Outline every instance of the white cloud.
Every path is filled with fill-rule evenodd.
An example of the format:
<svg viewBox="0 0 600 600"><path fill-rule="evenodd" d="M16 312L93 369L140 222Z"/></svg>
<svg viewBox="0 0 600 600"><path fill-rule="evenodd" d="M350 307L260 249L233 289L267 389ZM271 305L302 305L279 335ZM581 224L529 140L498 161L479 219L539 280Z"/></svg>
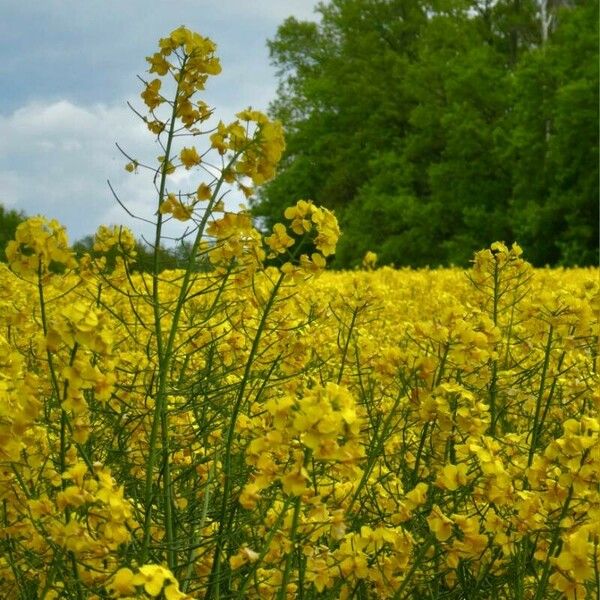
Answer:
<svg viewBox="0 0 600 600"><path fill-rule="evenodd" d="M47 104L36 102L20 108L8 117L0 117L0 164L7 164L7 168L0 167L0 179L3 183L0 203L23 211L29 215L40 214L57 219L66 226L72 241L94 232L100 224L124 224L132 228L137 235L152 237L152 226L130 218L114 198L107 183L108 178L121 200L133 214L152 221L156 208L157 194L152 182L152 173L141 168L133 175L124 170L127 160L115 146L116 142L142 164L156 165L156 157L163 152L146 128L126 106L78 106L65 100ZM177 170L169 180L173 192L194 190L202 179L202 172ZM236 208L243 197L234 191L229 194L227 205L230 209ZM165 231L173 236L184 231L185 226L174 221ZM236 109L226 107L221 113L224 119L232 118ZM193 141L201 148L201 139Z"/></svg>
<svg viewBox="0 0 600 600"><path fill-rule="evenodd" d="M264 111L275 96L276 83L268 63L267 38L274 36L278 25L291 14L301 19L314 19L315 0L161 0L149 4L141 0L93 2L74 0L48 0L42 3L25 3L20 0L3 0L0 46L7 58L0 69L4 109L0 109L0 203L26 212L57 218L66 225L72 240L93 232L100 223L131 223L112 197L105 180L110 179L123 201L147 218L153 215L156 193L148 174L129 175L123 168L126 161L113 144L118 143L137 158L153 161L162 152L144 127L125 105L126 96L140 89L134 75L146 67L143 57L154 51L157 39L182 23L216 40L224 74L209 82L204 99L216 109L216 114L227 121L247 105ZM192 174L183 172L173 185L193 185ZM233 193L228 205L235 207L243 198ZM136 232L148 232L148 228L134 223Z"/></svg>
<svg viewBox="0 0 600 600"><path fill-rule="evenodd" d="M3 184L1 202L30 214L41 214L57 218L66 225L72 239L91 233L111 211L113 203L106 182L106 178L114 178L117 188L122 186L139 201L151 192L151 186L138 184L132 188L123 169L124 160L113 145L117 139L125 145L141 145L148 138L143 127L126 107L88 106L77 106L65 100L49 104L31 103L18 109L11 115L0 118L0 177Z"/></svg>
<svg viewBox="0 0 600 600"><path fill-rule="evenodd" d="M315 18L314 11L316 3L312 0L221 0L219 3L219 11L228 15L238 15L245 18L251 17L267 21L274 21L278 23L284 19L292 15L301 20L311 20ZM213 9L217 3L209 0L204 0L204 4L210 4Z"/></svg>

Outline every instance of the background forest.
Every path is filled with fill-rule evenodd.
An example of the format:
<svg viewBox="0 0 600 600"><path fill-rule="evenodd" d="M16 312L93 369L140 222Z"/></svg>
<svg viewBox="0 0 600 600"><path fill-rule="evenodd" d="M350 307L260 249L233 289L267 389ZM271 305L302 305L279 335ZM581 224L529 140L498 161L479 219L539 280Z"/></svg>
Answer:
<svg viewBox="0 0 600 600"><path fill-rule="evenodd" d="M285 123L287 150L278 176L263 189L253 211L270 223L277 221L291 199L308 198L335 211L343 230L335 265L343 268L359 264L367 249L377 251L381 263L417 266L447 264L466 265L473 252L497 240L518 241L534 265L582 265L598 263L598 1L544 0L335 0L320 5L320 23L286 19L269 45L273 65L278 69L279 92L271 107L272 115Z"/></svg>
<svg viewBox="0 0 600 600"><path fill-rule="evenodd" d="M333 266L342 269L359 264L368 249L377 252L380 264L421 266L466 265L473 253L497 240L518 241L534 266L598 264L598 0L332 0L320 4L315 23L288 17L268 45L280 85L270 108L271 116L283 122L288 147L276 178L263 187L252 203L253 212L265 229L280 220L284 208L301 197L334 210L344 231ZM24 215L0 207L0 260L5 260L3 249ZM161 263L167 268L177 267L186 256L186 247L165 248ZM138 242L138 268L144 271L151 262L151 248ZM92 248L92 235L74 244L79 254Z"/></svg>

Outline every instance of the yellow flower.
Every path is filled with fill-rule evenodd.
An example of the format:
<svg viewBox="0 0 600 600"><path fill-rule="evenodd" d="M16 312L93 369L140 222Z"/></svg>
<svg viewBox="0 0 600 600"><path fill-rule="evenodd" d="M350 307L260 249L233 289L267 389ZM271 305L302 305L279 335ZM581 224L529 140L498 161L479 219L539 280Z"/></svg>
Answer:
<svg viewBox="0 0 600 600"><path fill-rule="evenodd" d="M552 586L558 591L562 592L564 600L584 600L586 597L586 593L585 586L569 577L567 575L560 572L556 572L550 576L549 581Z"/></svg>
<svg viewBox="0 0 600 600"><path fill-rule="evenodd" d="M68 246L68 239L65 229L55 220L48 220L43 217L32 217L18 224L15 234L15 239L9 242L5 251L11 270L20 275L33 275L37 276L39 272L43 274L47 273L51 263L60 263L68 269L73 268L76 264L72 252Z"/></svg>
<svg viewBox="0 0 600 600"><path fill-rule="evenodd" d="M157 108L164 100L160 96L159 92L162 84L159 79L155 79L146 85L145 90L140 94L143 100L150 110Z"/></svg>
<svg viewBox="0 0 600 600"><path fill-rule="evenodd" d="M243 121L252 121L256 122L260 124L264 124L269 121L268 117L263 113L259 111L248 108L244 110L237 113L236 117Z"/></svg>
<svg viewBox="0 0 600 600"><path fill-rule="evenodd" d="M307 580L312 581L318 593L322 593L324 589L333 586L335 575L335 568L329 564L327 558L322 556L318 556L314 557L310 556L307 561Z"/></svg>
<svg viewBox="0 0 600 600"><path fill-rule="evenodd" d="M425 503L427 498L428 485L426 483L420 482L411 490L405 494L405 502L410 509L413 509Z"/></svg>
<svg viewBox="0 0 600 600"><path fill-rule="evenodd" d="M373 269L375 267L378 257L376 253L371 251L368 251L365 255L362 262L363 268L369 269Z"/></svg>
<svg viewBox="0 0 600 600"><path fill-rule="evenodd" d="M202 182L198 187L196 191L196 196L199 201L208 200L212 197L212 190L210 186Z"/></svg>
<svg viewBox="0 0 600 600"><path fill-rule="evenodd" d="M265 238L265 242L274 252L281 253L285 252L287 248L291 247L294 243L294 239L289 236L284 225L280 223L276 223L273 227L273 234L270 236Z"/></svg>
<svg viewBox="0 0 600 600"><path fill-rule="evenodd" d="M594 551L593 544L588 541L589 535L587 529L582 528L568 537L558 557L553 562L563 571L571 573L574 580L581 582L591 578L594 572L592 559Z"/></svg>
<svg viewBox="0 0 600 600"><path fill-rule="evenodd" d="M457 488L466 484L468 480L467 477L468 465L464 463L457 464L459 465L450 464L446 465L438 474L436 481L436 486L453 491L457 489Z"/></svg>
<svg viewBox="0 0 600 600"><path fill-rule="evenodd" d="M248 563L256 562L259 558L259 554L246 546L243 546L236 554L230 557L230 565L233 570L237 569L244 565Z"/></svg>
<svg viewBox="0 0 600 600"><path fill-rule="evenodd" d="M451 537L453 530L453 521L443 514L439 506L435 504L427 518L427 521L431 530L439 541L446 541Z"/></svg>
<svg viewBox="0 0 600 600"><path fill-rule="evenodd" d="M108 587L111 590L119 596L135 595L135 585L134 581L135 577L133 572L128 568L121 568L114 576Z"/></svg>
<svg viewBox="0 0 600 600"><path fill-rule="evenodd" d="M167 197L161 204L159 210L160 214L172 214L177 219L181 221L189 220L193 214L193 205L187 205L182 202L174 194L170 193Z"/></svg>
<svg viewBox="0 0 600 600"><path fill-rule="evenodd" d="M309 273L318 274L326 267L326 261L322 254L318 253L313 253L310 257L304 254L300 256L300 267L305 271Z"/></svg>
<svg viewBox="0 0 600 600"><path fill-rule="evenodd" d="M261 488L255 483L247 483L244 487L239 497L239 502L244 508L248 510L252 510L260 499L260 492Z"/></svg>
<svg viewBox="0 0 600 600"><path fill-rule="evenodd" d="M294 496L301 496L306 490L307 473L305 468L302 468L288 473L281 478L282 485L284 493Z"/></svg>
<svg viewBox="0 0 600 600"><path fill-rule="evenodd" d="M164 131L165 127L165 123L159 120L150 120L147 123L148 130L155 134L158 135Z"/></svg>
<svg viewBox="0 0 600 600"><path fill-rule="evenodd" d="M171 65L164 57L161 53L156 53L151 56L146 58L147 61L150 65L149 73L156 73L161 76L163 76L167 74Z"/></svg>
<svg viewBox="0 0 600 600"><path fill-rule="evenodd" d="M340 235L340 229L335 215L330 211L321 207L313 211L311 218L317 229L317 236L315 240L315 244L318 250L325 256L329 256L335 253L335 249Z"/></svg>
<svg viewBox="0 0 600 600"><path fill-rule="evenodd" d="M174 578L168 569L158 565L144 565L139 568L139 572L135 575L133 580L135 585L143 585L145 591L150 595L156 597L161 593L165 581L174 581Z"/></svg>
<svg viewBox="0 0 600 600"><path fill-rule="evenodd" d="M180 159L185 168L188 170L194 166L200 164L201 158L198 153L195 147L186 148L181 149L180 155Z"/></svg>
<svg viewBox="0 0 600 600"><path fill-rule="evenodd" d="M180 591L179 587L177 583L168 583L165 588L163 592L166 600L189 600L190 596Z"/></svg>
<svg viewBox="0 0 600 600"><path fill-rule="evenodd" d="M311 201L299 200L296 205L285 209L284 214L285 218L292 221L291 226L292 230L298 235L302 235L311 230L312 224L310 217L314 209L314 206Z"/></svg>
<svg viewBox="0 0 600 600"><path fill-rule="evenodd" d="M182 46L190 42L193 38L192 31L182 25L171 32L169 38L178 46Z"/></svg>

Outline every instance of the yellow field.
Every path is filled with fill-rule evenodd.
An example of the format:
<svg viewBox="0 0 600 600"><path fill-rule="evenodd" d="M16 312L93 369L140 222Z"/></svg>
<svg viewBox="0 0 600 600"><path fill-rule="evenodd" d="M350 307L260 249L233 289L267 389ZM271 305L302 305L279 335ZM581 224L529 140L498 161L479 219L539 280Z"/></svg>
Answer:
<svg viewBox="0 0 600 600"><path fill-rule="evenodd" d="M153 166L128 158L127 171L148 170L157 190L152 265L142 274L136 270L136 243L131 231L100 226L89 254L76 258L61 225L37 216L20 223L0 270L0 600L158 598L162 600L327 599L453 600L599 598L600 475L598 351L599 270L532 270L517 247L497 243L475 255L472 269L425 271L374 269L376 256L367 252L363 272L330 273L324 270L341 234L333 212L300 199L265 236L255 228L250 212L226 213L224 184L236 185L244 194L273 177L284 148L282 126L256 110L243 110L233 122L202 130L213 111L195 96L220 68L213 42L181 26L159 42L159 51L147 59L157 78L144 83L145 123L165 152ZM171 220L186 222L189 255L181 271L162 270L160 248ZM171 174L196 169L203 179L193 191L180 191ZM174 148L183 132L208 146ZM161 94L161 76L175 89L170 100Z"/></svg>
<svg viewBox="0 0 600 600"><path fill-rule="evenodd" d="M532 270L517 252L500 245L477 255L473 270L397 271L390 269L309 275L303 272L230 270L191 275L189 291L180 303L184 272L164 272L155 291L150 276L102 271L102 264L86 259L75 265L65 249L61 259L70 266L64 275L30 268L42 251L13 256L12 269L0 269L0 447L3 532L0 584L1 598L101 598L105 597L228 598L596 598L598 569L600 447L598 443L598 270ZM61 243L56 231L45 243L56 254Z"/></svg>

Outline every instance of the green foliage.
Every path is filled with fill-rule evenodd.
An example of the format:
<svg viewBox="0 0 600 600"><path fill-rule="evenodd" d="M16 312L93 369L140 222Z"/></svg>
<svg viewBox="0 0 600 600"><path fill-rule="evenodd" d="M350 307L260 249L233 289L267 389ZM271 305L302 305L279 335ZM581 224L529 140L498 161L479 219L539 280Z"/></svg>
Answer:
<svg viewBox="0 0 600 600"><path fill-rule="evenodd" d="M7 262L5 251L8 242L14 239L17 226L26 218L22 212L6 208L0 204L0 262Z"/></svg>
<svg viewBox="0 0 600 600"><path fill-rule="evenodd" d="M179 269L184 268L188 261L188 257L191 250L191 244L184 241L173 247L160 246L158 254L161 269ZM108 270L113 270L119 252L116 246L112 247L109 251L98 252L94 250L94 235L89 235L73 243L73 249L77 258L79 259L86 253L95 258L105 257ZM139 239L136 242L135 252L136 256L131 265L131 271L151 273L153 268L154 254L153 248L147 243ZM203 260L199 259L192 271L197 272L210 270L210 266Z"/></svg>
<svg viewBox="0 0 600 600"><path fill-rule="evenodd" d="M7 209L0 204L0 262L6 262L5 249L9 241L14 240L16 230L19 224L28 218L24 213L11 209ZM189 254L191 250L191 244L185 240L179 242L176 246L170 247L161 246L159 250L159 263L163 269L176 269L183 268L187 263ZM88 254L95 258L105 257L108 269L113 270L118 252L117 247L113 247L107 252L97 252L93 249L94 243L94 235L88 235L73 243L72 248L77 258L81 258L84 254ZM132 271L145 272L151 272L153 268L153 250L151 246L142 240L136 240L136 259L132 267ZM210 270L210 266L203 259L199 259L192 270L197 272Z"/></svg>
<svg viewBox="0 0 600 600"><path fill-rule="evenodd" d="M514 197L512 210L515 231L536 264L596 264L598 259L598 41L597 33L598 2L589 2L573 10L564 10L559 14L560 22L554 35L545 46L531 51L519 65L515 73L516 82L511 149Z"/></svg>
<svg viewBox="0 0 600 600"><path fill-rule="evenodd" d="M271 225L291 198L304 197L336 210L344 232L335 262L339 267L359 264L367 248L378 252L382 262L403 265L466 264L473 251L498 239L519 240L535 264L593 264L597 261L598 143L598 92L597 1L571 4L552 3L550 37L546 40L535 0L487 2L448 0L433 2L409 0L335 0L320 6L321 21L317 24L287 19L268 46L281 83L271 112L286 126L288 147L278 177L262 189L253 211Z"/></svg>

